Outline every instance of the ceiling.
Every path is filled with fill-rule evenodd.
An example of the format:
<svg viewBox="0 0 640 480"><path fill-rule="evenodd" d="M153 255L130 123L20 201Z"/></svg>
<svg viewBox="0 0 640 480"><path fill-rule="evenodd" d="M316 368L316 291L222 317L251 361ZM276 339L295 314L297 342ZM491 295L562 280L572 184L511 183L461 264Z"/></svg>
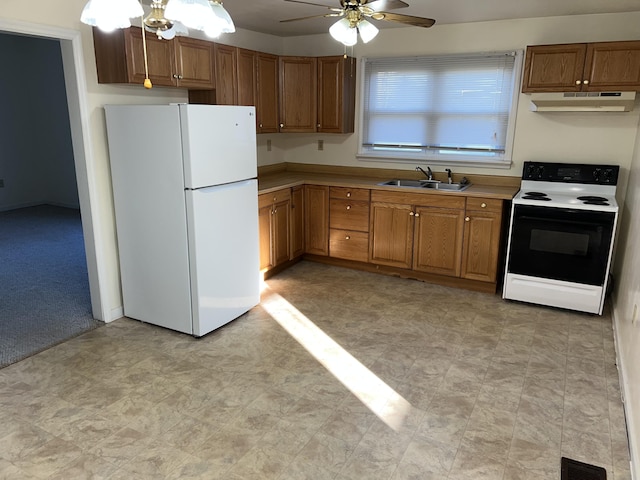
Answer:
<svg viewBox="0 0 640 480"><path fill-rule="evenodd" d="M405 0L411 6L393 12L414 16L432 18L436 20L436 25L522 18L640 11L640 0L456 0ZM325 33L336 20L335 18L317 18L294 22L281 23L280 20L330 13L326 8L277 0L224 0L224 7L232 17L236 27L283 37ZM418 28L387 21L373 21L378 28ZM304 0L332 7L340 6L339 0Z"/></svg>

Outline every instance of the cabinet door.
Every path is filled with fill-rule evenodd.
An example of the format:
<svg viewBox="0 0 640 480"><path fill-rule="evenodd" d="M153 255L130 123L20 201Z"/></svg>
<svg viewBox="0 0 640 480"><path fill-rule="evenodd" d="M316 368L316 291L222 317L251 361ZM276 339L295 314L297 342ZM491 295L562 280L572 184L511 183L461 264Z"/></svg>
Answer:
<svg viewBox="0 0 640 480"><path fill-rule="evenodd" d="M271 227L272 205L268 204L259 208L259 233L260 255L260 270L263 271L267 270L273 266L271 251Z"/></svg>
<svg viewBox="0 0 640 480"><path fill-rule="evenodd" d="M272 212L272 248L273 262L274 266L280 265L290 259L290 245L289 241L290 231L290 199L285 200L274 204Z"/></svg>
<svg viewBox="0 0 640 480"><path fill-rule="evenodd" d="M238 100L237 83L237 48L216 43L214 49L215 53L216 89L216 103L220 105L236 105Z"/></svg>
<svg viewBox="0 0 640 480"><path fill-rule="evenodd" d="M411 205L396 204L377 202L372 202L370 209L370 235L369 262L403 268L411 268L412 264L414 213Z"/></svg>
<svg viewBox="0 0 640 480"><path fill-rule="evenodd" d="M183 87L197 89L211 89L215 88L214 52L213 44L207 41L186 37L176 37L173 41L175 50L176 72L179 76L178 86Z"/></svg>
<svg viewBox="0 0 640 480"><path fill-rule="evenodd" d="M587 44L565 44L563 45L553 45L531 46L527 47L524 70L522 93L538 92L572 92L581 91L582 87L583 75Z"/></svg>
<svg viewBox="0 0 640 480"><path fill-rule="evenodd" d="M355 58L340 56L318 57L318 121L317 131L329 133L354 133L355 107L356 63Z"/></svg>
<svg viewBox="0 0 640 480"><path fill-rule="evenodd" d="M640 41L631 41L627 42L605 42L588 44L585 63L584 82L584 90L593 91L604 91L611 90L634 91L640 90Z"/></svg>
<svg viewBox="0 0 640 480"><path fill-rule="evenodd" d="M256 67L256 52L251 50L241 49L237 49L237 105L256 106L256 82L257 78Z"/></svg>
<svg viewBox="0 0 640 480"><path fill-rule="evenodd" d="M295 258L301 256L305 252L304 237L305 221L304 214L304 190L302 186L292 187L291 200L291 258Z"/></svg>
<svg viewBox="0 0 640 480"><path fill-rule="evenodd" d="M428 207L417 207L415 215L416 219L414 242L414 250L413 269L430 273L452 276L460 276L462 248L462 239L464 224L464 210L445 209Z"/></svg>
<svg viewBox="0 0 640 480"><path fill-rule="evenodd" d="M315 132L317 119L317 62L315 57L279 57L280 79L280 132Z"/></svg>
<svg viewBox="0 0 640 480"><path fill-rule="evenodd" d="M277 56L262 53L258 53L256 61L257 73L256 111L257 121L257 133L277 133L279 129L279 65Z"/></svg>
<svg viewBox="0 0 640 480"><path fill-rule="evenodd" d="M490 282L497 282L498 259L501 237L502 213L494 211L468 211L465 220L464 242L462 268L461 277L469 279Z"/></svg>
<svg viewBox="0 0 640 480"><path fill-rule="evenodd" d="M176 70L174 59L173 41L159 40L156 35L146 32L147 54L147 60L149 72L149 77L153 85L160 86L177 86L177 80L175 76ZM130 28L125 30L125 40L127 51L127 66L129 77L129 82L143 84L145 77L145 69L142 38L142 29L138 28Z"/></svg>
<svg viewBox="0 0 640 480"><path fill-rule="evenodd" d="M313 185L305 185L305 249L306 253L318 255L328 255L329 251L329 187Z"/></svg>

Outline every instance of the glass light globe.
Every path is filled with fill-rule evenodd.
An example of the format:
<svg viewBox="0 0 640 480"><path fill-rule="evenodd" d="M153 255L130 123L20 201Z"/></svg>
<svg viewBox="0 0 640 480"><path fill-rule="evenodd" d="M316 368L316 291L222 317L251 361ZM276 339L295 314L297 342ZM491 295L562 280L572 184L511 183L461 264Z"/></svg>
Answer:
<svg viewBox="0 0 640 480"><path fill-rule="evenodd" d="M356 28L352 27L350 21L344 18L333 24L329 30L329 32L334 39L342 43L347 46L354 46L357 42L357 32Z"/></svg>

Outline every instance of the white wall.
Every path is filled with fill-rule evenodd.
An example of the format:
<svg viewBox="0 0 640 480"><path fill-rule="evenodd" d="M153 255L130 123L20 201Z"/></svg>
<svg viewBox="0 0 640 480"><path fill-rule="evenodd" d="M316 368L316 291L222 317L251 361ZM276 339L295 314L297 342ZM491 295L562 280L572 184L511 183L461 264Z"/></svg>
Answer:
<svg viewBox="0 0 640 480"><path fill-rule="evenodd" d="M624 202L621 206L621 214L623 222L619 238L615 272L617 280L617 285L615 290L614 321L619 368L623 378L622 388L624 394L632 459L637 472L635 478L640 478L640 249L637 242L640 237L640 134L637 140Z"/></svg>

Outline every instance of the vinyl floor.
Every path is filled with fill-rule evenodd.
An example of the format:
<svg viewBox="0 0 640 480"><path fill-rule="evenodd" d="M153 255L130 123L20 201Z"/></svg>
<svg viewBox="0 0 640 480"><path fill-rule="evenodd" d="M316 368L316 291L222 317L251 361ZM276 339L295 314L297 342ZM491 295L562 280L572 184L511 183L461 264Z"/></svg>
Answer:
<svg viewBox="0 0 640 480"><path fill-rule="evenodd" d="M610 480L630 480L629 458L610 316L594 316L504 301L500 297L302 261L267 281L260 305L230 324L199 339L128 319L118 320L0 370L0 479L188 479L373 480L378 479L559 480L561 456L605 467Z"/></svg>

